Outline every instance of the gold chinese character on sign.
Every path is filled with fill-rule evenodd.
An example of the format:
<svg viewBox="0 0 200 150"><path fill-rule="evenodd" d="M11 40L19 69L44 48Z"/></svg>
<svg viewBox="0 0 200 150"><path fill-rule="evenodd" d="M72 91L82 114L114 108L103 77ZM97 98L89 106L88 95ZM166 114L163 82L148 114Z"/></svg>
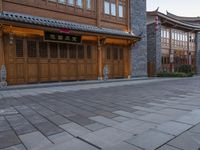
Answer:
<svg viewBox="0 0 200 150"><path fill-rule="evenodd" d="M77 41L77 37L72 37L72 41L75 42Z"/></svg>
<svg viewBox="0 0 200 150"><path fill-rule="evenodd" d="M51 39L55 40L56 38L57 37L53 34L50 34L50 39Z"/></svg>
<svg viewBox="0 0 200 150"><path fill-rule="evenodd" d="M58 38L58 40L63 40L63 35L59 35Z"/></svg>
<svg viewBox="0 0 200 150"><path fill-rule="evenodd" d="M70 41L70 39L71 41L70 36L66 36L65 39L65 41Z"/></svg>

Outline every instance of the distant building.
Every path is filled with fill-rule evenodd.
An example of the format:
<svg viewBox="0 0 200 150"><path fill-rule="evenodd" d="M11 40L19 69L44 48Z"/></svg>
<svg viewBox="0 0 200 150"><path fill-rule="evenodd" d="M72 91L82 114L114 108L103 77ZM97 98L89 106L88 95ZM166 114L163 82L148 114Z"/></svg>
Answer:
<svg viewBox="0 0 200 150"><path fill-rule="evenodd" d="M157 11L147 12L147 34L148 64L148 76L155 76L156 72L165 71L169 71L173 72L177 70L179 66L183 64L187 64L191 65L194 72L200 73L200 17L193 18L189 17L182 17L176 16L170 13L164 14Z"/></svg>
<svg viewBox="0 0 200 150"><path fill-rule="evenodd" d="M108 64L108 78L124 78L140 76L147 76L147 51L146 47L147 43L146 34L146 0L142 1L134 0L49 0L0 0L0 66L5 65L7 72L7 81L9 85L14 84L40 83L45 82L76 80L88 80L103 79L103 67Z"/></svg>

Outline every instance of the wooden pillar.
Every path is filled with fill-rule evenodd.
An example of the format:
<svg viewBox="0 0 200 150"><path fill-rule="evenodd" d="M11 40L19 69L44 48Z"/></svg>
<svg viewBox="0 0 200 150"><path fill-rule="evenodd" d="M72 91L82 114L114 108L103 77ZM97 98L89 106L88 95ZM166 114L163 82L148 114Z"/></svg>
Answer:
<svg viewBox="0 0 200 150"><path fill-rule="evenodd" d="M103 80L103 57L102 50L102 46L101 41L99 36L98 39L98 46L97 44L98 48L98 80Z"/></svg>
<svg viewBox="0 0 200 150"><path fill-rule="evenodd" d="M3 10L3 2L4 1L0 0L0 12L4 11Z"/></svg>
<svg viewBox="0 0 200 150"><path fill-rule="evenodd" d="M189 65L189 59L190 45L190 35L188 31L187 36L187 62Z"/></svg>
<svg viewBox="0 0 200 150"><path fill-rule="evenodd" d="M101 27L101 16L102 6L101 8L102 4L102 1L101 0L97 0L96 3L96 8L97 12L96 10L97 15L96 13L97 17L97 27Z"/></svg>
<svg viewBox="0 0 200 150"><path fill-rule="evenodd" d="M131 11L130 6L130 1L129 0L125 3L127 3L127 11L126 12L128 17L127 18L128 32L131 32L130 19L130 12L131 14L130 9ZM124 13L124 12L123 11L123 13Z"/></svg>
<svg viewBox="0 0 200 150"><path fill-rule="evenodd" d="M131 60L131 55L132 47L133 47L135 43L132 43L134 44L129 44L131 45L127 46L126 47L124 55L125 54L124 56L124 60L125 72L124 73L125 77L129 78L127 79L131 78L132 67Z"/></svg>
<svg viewBox="0 0 200 150"><path fill-rule="evenodd" d="M170 27L169 32L169 57L170 61L169 59L170 63L169 61L170 65L170 72L173 72L173 67L175 55L175 53L172 49L172 30ZM173 55L173 61L171 58ZM176 39L175 38L175 40L176 40Z"/></svg>
<svg viewBox="0 0 200 150"><path fill-rule="evenodd" d="M4 52L3 39L3 32L1 26L0 29L0 68L1 70L1 66L4 65L5 65L5 58L4 55L5 57Z"/></svg>

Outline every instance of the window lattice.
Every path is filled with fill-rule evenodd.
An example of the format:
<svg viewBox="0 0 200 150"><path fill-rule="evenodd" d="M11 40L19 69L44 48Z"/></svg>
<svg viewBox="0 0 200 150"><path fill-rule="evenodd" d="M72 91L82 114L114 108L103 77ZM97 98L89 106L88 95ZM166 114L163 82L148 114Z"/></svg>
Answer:
<svg viewBox="0 0 200 150"><path fill-rule="evenodd" d="M74 59L76 59L76 45L69 45L69 58Z"/></svg>
<svg viewBox="0 0 200 150"><path fill-rule="evenodd" d="M63 58L67 58L68 57L68 53L67 44L60 44L60 57Z"/></svg>
<svg viewBox="0 0 200 150"><path fill-rule="evenodd" d="M16 57L23 57L23 39L16 39Z"/></svg>
<svg viewBox="0 0 200 150"><path fill-rule="evenodd" d="M37 52L36 45L36 41L27 41L27 47L28 53L28 57L37 57Z"/></svg>
<svg viewBox="0 0 200 150"><path fill-rule="evenodd" d="M50 57L53 58L58 58L58 53L57 44L55 43L50 43Z"/></svg>
<svg viewBox="0 0 200 150"><path fill-rule="evenodd" d="M78 48L78 59L84 59L84 46L83 45L79 45Z"/></svg>
<svg viewBox="0 0 200 150"><path fill-rule="evenodd" d="M43 58L47 58L48 56L47 43L45 42L39 42L39 56Z"/></svg>

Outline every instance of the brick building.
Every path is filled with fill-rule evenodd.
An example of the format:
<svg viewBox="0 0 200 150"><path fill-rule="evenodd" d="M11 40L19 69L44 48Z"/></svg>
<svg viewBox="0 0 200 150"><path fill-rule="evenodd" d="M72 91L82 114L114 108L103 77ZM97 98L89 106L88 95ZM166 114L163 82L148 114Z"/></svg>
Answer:
<svg viewBox="0 0 200 150"><path fill-rule="evenodd" d="M200 19L197 17L192 18L190 17L181 17L174 15L170 13L164 14L157 11L147 12L147 34L148 64L148 76L155 76L156 72L163 71L175 72L178 69L180 65L187 64L191 65L194 72L199 73L200 71L200 38L200 23L199 25Z"/></svg>
<svg viewBox="0 0 200 150"><path fill-rule="evenodd" d="M8 84L20 84L75 80L88 80L103 79L103 67L108 65L109 74L109 78L124 78L147 75L147 68L146 32L146 1L130 0L14 0L0 0L0 66L5 65L7 73L6 77Z"/></svg>

